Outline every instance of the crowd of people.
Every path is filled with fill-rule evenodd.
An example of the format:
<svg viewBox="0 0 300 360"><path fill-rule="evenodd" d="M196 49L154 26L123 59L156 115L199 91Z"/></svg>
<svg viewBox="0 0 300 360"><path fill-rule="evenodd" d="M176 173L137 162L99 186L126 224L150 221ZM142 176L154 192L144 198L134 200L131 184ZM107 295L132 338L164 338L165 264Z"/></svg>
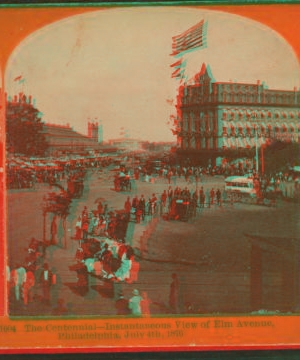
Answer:
<svg viewBox="0 0 300 360"><path fill-rule="evenodd" d="M103 158L82 159L78 160L75 159L66 161L58 158L52 164L35 163L23 162L24 165L8 164L7 169L6 183L8 189L24 189L35 188L38 184L43 183L51 184L64 181L68 182L68 189L76 194L80 194L85 174L89 169L98 170L106 167L112 164L117 164L117 161L112 157L107 156Z"/></svg>
<svg viewBox="0 0 300 360"><path fill-rule="evenodd" d="M78 276L78 281L77 285L80 293L84 295L88 292L89 286L89 274L99 278L108 280L111 282L132 283L137 281L139 269L139 262L135 261L133 248L126 242L126 236L129 219L129 216L123 211L117 211L109 208L105 202L104 206L101 201L98 201L97 209L89 211L86 205L76 223L76 229L75 238L79 243L75 258L76 264L72 269L76 271Z"/></svg>

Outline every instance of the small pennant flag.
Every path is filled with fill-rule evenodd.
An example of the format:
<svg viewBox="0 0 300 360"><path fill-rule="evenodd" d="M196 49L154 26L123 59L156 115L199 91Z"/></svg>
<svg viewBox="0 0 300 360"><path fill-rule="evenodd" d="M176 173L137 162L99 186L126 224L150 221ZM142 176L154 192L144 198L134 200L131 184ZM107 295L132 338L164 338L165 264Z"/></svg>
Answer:
<svg viewBox="0 0 300 360"><path fill-rule="evenodd" d="M21 75L17 77L13 80L16 81L20 81L22 79L22 75Z"/></svg>
<svg viewBox="0 0 300 360"><path fill-rule="evenodd" d="M173 78L180 79L184 78L185 69L181 69L179 68L177 69L173 72L171 77Z"/></svg>
<svg viewBox="0 0 300 360"><path fill-rule="evenodd" d="M180 60L169 66L172 67L175 69L182 68L186 67L186 62L187 62L186 58L184 61L182 58Z"/></svg>
<svg viewBox="0 0 300 360"><path fill-rule="evenodd" d="M170 56L177 56L181 55L186 52L192 51L199 48L205 48L206 46L207 23L203 20L197 24L180 35L172 38L173 40L172 48L173 52Z"/></svg>

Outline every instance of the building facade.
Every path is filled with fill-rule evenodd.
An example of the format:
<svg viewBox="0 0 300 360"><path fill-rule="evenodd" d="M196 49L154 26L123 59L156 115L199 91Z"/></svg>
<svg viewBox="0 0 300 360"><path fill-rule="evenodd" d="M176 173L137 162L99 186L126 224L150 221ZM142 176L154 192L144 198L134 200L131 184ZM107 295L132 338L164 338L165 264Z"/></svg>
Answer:
<svg viewBox="0 0 300 360"><path fill-rule="evenodd" d="M190 83L180 86L177 98L177 118L175 122L176 128L174 132L177 136L180 152L185 153L211 154L216 156L222 149L238 149L254 147L257 141L259 145L269 143L274 139L280 139L286 141L300 142L300 93L295 87L293 91L275 90L269 90L264 84L259 81L255 84L248 84L232 82L214 82L210 69L203 64L201 70Z"/></svg>
<svg viewBox="0 0 300 360"><path fill-rule="evenodd" d="M142 150L143 146L143 142L139 140L127 138L121 138L119 139L113 139L109 140L109 144L112 146L116 147L117 149L122 150L127 152L136 151Z"/></svg>
<svg viewBox="0 0 300 360"><path fill-rule="evenodd" d="M49 124L45 123L43 127L43 132L48 143L49 144L48 155L55 156L59 156L65 154L73 153L77 154L89 151L98 150L100 147L97 139L86 136L79 133L75 131L68 125L59 125Z"/></svg>

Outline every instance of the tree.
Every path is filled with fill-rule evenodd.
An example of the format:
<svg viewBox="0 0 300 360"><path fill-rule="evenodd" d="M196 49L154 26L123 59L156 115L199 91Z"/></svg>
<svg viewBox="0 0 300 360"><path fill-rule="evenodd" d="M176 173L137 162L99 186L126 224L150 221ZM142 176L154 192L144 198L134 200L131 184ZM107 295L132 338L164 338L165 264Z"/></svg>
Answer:
<svg viewBox="0 0 300 360"><path fill-rule="evenodd" d="M48 193L48 197L45 197L43 201L43 209L44 217L46 213L52 213L60 217L62 222L64 242L65 242L64 246L67 247L67 242L66 221L69 214L70 216L70 207L72 203L72 199L69 193L61 188L61 192L58 194L51 192ZM45 222L45 217L44 220Z"/></svg>
<svg viewBox="0 0 300 360"><path fill-rule="evenodd" d="M24 95L23 102L15 103L8 102L6 109L6 123L7 143L8 151L18 154L29 156L44 156L48 146L43 131L43 124L40 117L40 112L31 104L26 102L26 98Z"/></svg>
<svg viewBox="0 0 300 360"><path fill-rule="evenodd" d="M270 173L278 171L283 169L290 165L291 166L296 166L300 165L299 155L300 153L300 144L291 142L275 141L268 146L264 148L263 152L264 156L264 165L266 173Z"/></svg>

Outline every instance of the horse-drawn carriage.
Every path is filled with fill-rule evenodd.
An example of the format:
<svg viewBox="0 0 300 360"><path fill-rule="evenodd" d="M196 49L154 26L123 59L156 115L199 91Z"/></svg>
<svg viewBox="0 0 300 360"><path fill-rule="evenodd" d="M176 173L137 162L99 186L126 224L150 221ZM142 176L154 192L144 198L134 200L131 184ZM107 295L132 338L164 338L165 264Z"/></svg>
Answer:
<svg viewBox="0 0 300 360"><path fill-rule="evenodd" d="M131 180L130 176L126 175L117 175L115 178L114 183L116 192L117 191L131 191Z"/></svg>

